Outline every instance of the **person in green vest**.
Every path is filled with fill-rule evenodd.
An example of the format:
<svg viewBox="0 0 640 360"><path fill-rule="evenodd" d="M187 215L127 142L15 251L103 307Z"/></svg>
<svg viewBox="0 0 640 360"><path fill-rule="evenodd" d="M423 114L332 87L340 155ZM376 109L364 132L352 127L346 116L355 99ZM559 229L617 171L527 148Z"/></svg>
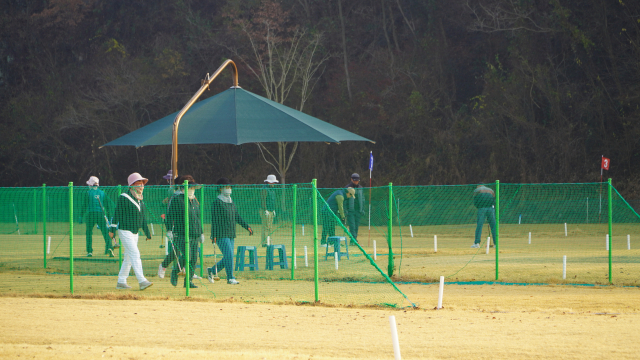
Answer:
<svg viewBox="0 0 640 360"><path fill-rule="evenodd" d="M109 255L110 257L114 257L112 239L108 236L109 225L107 212L105 206L108 205L112 208L113 203L105 194L102 190L98 189L99 185L99 179L95 176L91 176L86 183L89 187L87 194L83 204L85 208L84 216L82 217L81 222L84 221L86 225L86 247L87 257L93 257L92 235L94 227L97 225L103 237L105 244L105 255Z"/></svg>

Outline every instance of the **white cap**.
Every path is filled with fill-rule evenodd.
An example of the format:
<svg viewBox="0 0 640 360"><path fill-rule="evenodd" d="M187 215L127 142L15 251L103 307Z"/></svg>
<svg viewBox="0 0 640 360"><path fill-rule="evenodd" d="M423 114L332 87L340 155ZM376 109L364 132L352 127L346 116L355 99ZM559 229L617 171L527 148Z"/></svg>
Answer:
<svg viewBox="0 0 640 360"><path fill-rule="evenodd" d="M347 190L348 193L351 194L354 199L355 199L355 189L351 187L348 187Z"/></svg>
<svg viewBox="0 0 640 360"><path fill-rule="evenodd" d="M146 184L148 180L149 179L144 178L138 173L132 173L128 178L128 182L129 186L130 186L137 181L141 181L140 180L144 181L144 184Z"/></svg>
<svg viewBox="0 0 640 360"><path fill-rule="evenodd" d="M92 186L98 186L99 184L99 179L97 177L93 176L92 175L86 183L87 185Z"/></svg>
<svg viewBox="0 0 640 360"><path fill-rule="evenodd" d="M264 182L271 183L279 183L279 181L277 180L275 175L268 175L266 180L264 180Z"/></svg>

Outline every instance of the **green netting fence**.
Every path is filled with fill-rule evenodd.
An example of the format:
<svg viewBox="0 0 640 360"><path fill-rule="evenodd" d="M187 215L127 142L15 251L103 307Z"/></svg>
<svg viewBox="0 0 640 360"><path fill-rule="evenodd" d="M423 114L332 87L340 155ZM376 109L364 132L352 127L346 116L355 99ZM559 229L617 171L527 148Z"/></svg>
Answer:
<svg viewBox="0 0 640 360"><path fill-rule="evenodd" d="M331 304L355 304L401 306L415 305L401 293L405 282L436 282L441 275L449 282L488 281L535 284L611 284L637 286L640 272L640 216L610 183L562 184L484 184L496 194L493 206L477 208L473 203L477 185L433 186L387 186L361 189L355 194L363 209L353 213L354 200L346 196L343 214L334 212L327 202L338 189L316 189L313 183L269 186L259 185L232 185L231 203L224 201L223 187L208 185L196 188L146 185L143 192L142 220L135 217L137 199L129 186L101 187L75 186L0 189L0 272L11 274L8 288L19 288L25 274L33 274L44 280L25 291L39 292L114 293L125 256L124 246L112 248L111 232L121 245L128 227L138 227L141 275L132 270L125 280L135 291L141 278L153 282L153 293L171 296L188 295L259 302L321 302ZM223 259L223 250L231 255L213 271L214 283L207 282L208 270ZM171 254L192 259L193 269L171 259ZM194 288L189 287L182 272L195 272ZM47 275L61 275L70 281L58 284ZM157 277L162 262L167 264L164 279ZM234 277L241 285L227 285L227 277ZM359 219L359 231L354 231L353 217ZM495 228L490 230L491 214L495 214ZM235 236L232 244L221 240Z"/></svg>

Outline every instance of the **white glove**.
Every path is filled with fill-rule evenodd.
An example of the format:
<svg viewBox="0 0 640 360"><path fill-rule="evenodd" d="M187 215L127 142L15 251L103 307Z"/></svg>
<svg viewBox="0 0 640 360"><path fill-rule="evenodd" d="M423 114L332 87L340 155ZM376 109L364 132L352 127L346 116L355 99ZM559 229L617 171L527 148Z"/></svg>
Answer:
<svg viewBox="0 0 640 360"><path fill-rule="evenodd" d="M200 240L203 245L205 241L205 237L204 234L201 234L200 236Z"/></svg>
<svg viewBox="0 0 640 360"><path fill-rule="evenodd" d="M171 241L173 241L173 233L172 231L168 231L166 235L168 240Z"/></svg>
<svg viewBox="0 0 640 360"><path fill-rule="evenodd" d="M266 209L264 215L267 216L269 215L269 211L267 210Z"/></svg>
<svg viewBox="0 0 640 360"><path fill-rule="evenodd" d="M272 216L275 217L276 215L275 209L272 213Z"/></svg>

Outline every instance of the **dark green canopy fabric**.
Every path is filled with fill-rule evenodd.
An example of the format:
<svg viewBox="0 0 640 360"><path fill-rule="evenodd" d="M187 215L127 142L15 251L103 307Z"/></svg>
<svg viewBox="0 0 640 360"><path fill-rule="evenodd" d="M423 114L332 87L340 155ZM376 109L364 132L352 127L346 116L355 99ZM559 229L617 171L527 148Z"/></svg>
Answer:
<svg viewBox="0 0 640 360"><path fill-rule="evenodd" d="M196 103L186 112L180 123L178 133L178 144L237 144L263 142L291 142L295 141L312 142L372 141L313 117L240 88L231 88L221 93ZM151 145L171 145L173 124L178 111L102 146L130 146L141 147Z"/></svg>

